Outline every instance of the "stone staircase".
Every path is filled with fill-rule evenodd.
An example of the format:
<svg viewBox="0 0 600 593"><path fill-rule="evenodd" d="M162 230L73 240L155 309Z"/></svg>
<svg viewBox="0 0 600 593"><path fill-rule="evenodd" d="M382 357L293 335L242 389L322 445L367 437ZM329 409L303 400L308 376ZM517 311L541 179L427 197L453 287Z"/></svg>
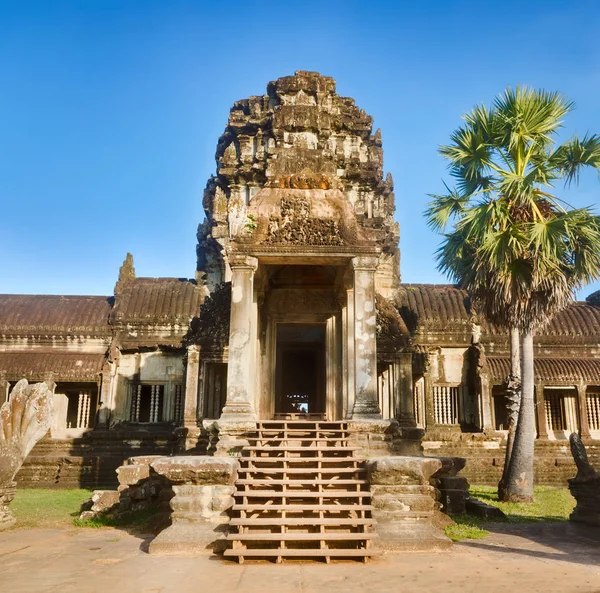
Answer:
<svg viewBox="0 0 600 593"><path fill-rule="evenodd" d="M234 496L235 500L228 536L229 547L224 554L237 559L242 564L246 558L274 559L278 564L285 558L321 559L329 563L331 559L356 559L364 561L379 553L371 546L378 536L373 529L376 522L372 517L371 494L362 461L355 455L357 448L348 446L348 428L345 422L310 421L305 420L276 420L258 422L255 436L248 438L249 444L243 449Z"/></svg>

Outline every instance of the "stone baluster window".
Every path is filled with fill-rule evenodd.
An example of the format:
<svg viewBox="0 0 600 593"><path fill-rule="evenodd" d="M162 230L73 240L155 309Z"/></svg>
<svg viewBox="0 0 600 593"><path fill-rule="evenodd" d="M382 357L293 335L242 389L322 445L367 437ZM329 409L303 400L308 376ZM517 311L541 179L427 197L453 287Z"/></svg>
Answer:
<svg viewBox="0 0 600 593"><path fill-rule="evenodd" d="M143 384L135 383L130 386L131 391L130 408L130 421L142 423L159 423L164 421L165 404L164 400L165 386L161 384Z"/></svg>
<svg viewBox="0 0 600 593"><path fill-rule="evenodd" d="M183 422L184 414L184 390L183 385L179 384L175 384L173 388L173 420L177 423Z"/></svg>
<svg viewBox="0 0 600 593"><path fill-rule="evenodd" d="M546 422L548 434L557 438L568 438L569 434L576 431L578 427L577 414L576 388L558 388L546 387L544 390L544 403Z"/></svg>
<svg viewBox="0 0 600 593"><path fill-rule="evenodd" d="M588 388L588 391L586 395L586 407L588 423L590 431L595 431L600 432L600 387L596 387L592 388Z"/></svg>
<svg viewBox="0 0 600 593"><path fill-rule="evenodd" d="M455 425L459 424L459 406L461 385L433 385L434 415L435 423L441 425Z"/></svg>
<svg viewBox="0 0 600 593"><path fill-rule="evenodd" d="M81 391L78 398L77 421L77 428L88 428L90 423L91 397L91 393L88 391Z"/></svg>

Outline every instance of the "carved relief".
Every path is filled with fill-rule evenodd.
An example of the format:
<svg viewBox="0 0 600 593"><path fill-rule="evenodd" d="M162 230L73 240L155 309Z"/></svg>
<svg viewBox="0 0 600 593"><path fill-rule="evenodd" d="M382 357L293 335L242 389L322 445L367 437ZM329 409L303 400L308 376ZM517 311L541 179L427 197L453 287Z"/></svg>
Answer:
<svg viewBox="0 0 600 593"><path fill-rule="evenodd" d="M310 290L288 289L278 289L272 291L269 296L267 301L270 313L274 314L289 315L290 313L311 315L331 315L341 308L334 293L330 290Z"/></svg>

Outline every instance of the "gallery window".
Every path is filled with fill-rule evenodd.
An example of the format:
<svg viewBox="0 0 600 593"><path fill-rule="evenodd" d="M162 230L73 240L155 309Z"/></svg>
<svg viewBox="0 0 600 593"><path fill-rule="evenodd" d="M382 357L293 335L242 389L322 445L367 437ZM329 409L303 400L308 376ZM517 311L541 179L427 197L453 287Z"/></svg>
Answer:
<svg viewBox="0 0 600 593"><path fill-rule="evenodd" d="M460 385L433 385L434 420L437 425L455 425L459 424L459 403L462 386Z"/></svg>
<svg viewBox="0 0 600 593"><path fill-rule="evenodd" d="M600 387L595 386L588 388L586 396L586 408L588 424L591 431L600 431Z"/></svg>
<svg viewBox="0 0 600 593"><path fill-rule="evenodd" d="M137 383L130 386L131 391L130 406L130 421L144 423L158 423L164 421L163 415L164 411L164 398L165 386L158 384L145 384Z"/></svg>

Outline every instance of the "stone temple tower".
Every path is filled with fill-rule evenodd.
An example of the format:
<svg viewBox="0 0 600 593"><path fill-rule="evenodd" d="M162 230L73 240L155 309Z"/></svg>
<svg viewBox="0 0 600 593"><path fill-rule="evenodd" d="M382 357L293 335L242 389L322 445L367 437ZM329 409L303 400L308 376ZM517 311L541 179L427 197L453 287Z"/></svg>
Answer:
<svg viewBox="0 0 600 593"><path fill-rule="evenodd" d="M391 302L400 282L399 226L393 219L395 205L391 174L384 178L381 133L372 131L372 119L351 100L335 94L335 80L317 73L300 71L267 84L267 94L235 102L216 150L217 174L209 179L202 199L207 219L198 228L197 279L208 295L189 335L189 344L197 348L202 362L200 416L239 424L284 414L305 413L330 419L372 420L401 417L402 379L406 378L406 398L412 398L407 328Z"/></svg>
<svg viewBox="0 0 600 593"><path fill-rule="evenodd" d="M297 71L295 75L281 78L267 85L267 94L237 101L232 108L225 131L219 139L216 154L217 174L208 180L203 202L207 220L198 228L198 272L211 289L229 278L227 267L227 247L232 239L248 236L258 223L252 203L261 190L329 190L330 195L336 189L350 207L363 240L374 242L380 247L376 276L377 291L388 298L399 281L399 227L393 218L395 208L392 175L383 176L383 151L380 131L372 132L372 117L356 106L353 99L336 95L334 79L313 72ZM271 221L267 229L260 229L262 241L270 244L323 245L344 241L330 220L331 239L322 227L306 228L300 217L294 227L291 220ZM304 215L326 221L325 213L305 211Z"/></svg>

